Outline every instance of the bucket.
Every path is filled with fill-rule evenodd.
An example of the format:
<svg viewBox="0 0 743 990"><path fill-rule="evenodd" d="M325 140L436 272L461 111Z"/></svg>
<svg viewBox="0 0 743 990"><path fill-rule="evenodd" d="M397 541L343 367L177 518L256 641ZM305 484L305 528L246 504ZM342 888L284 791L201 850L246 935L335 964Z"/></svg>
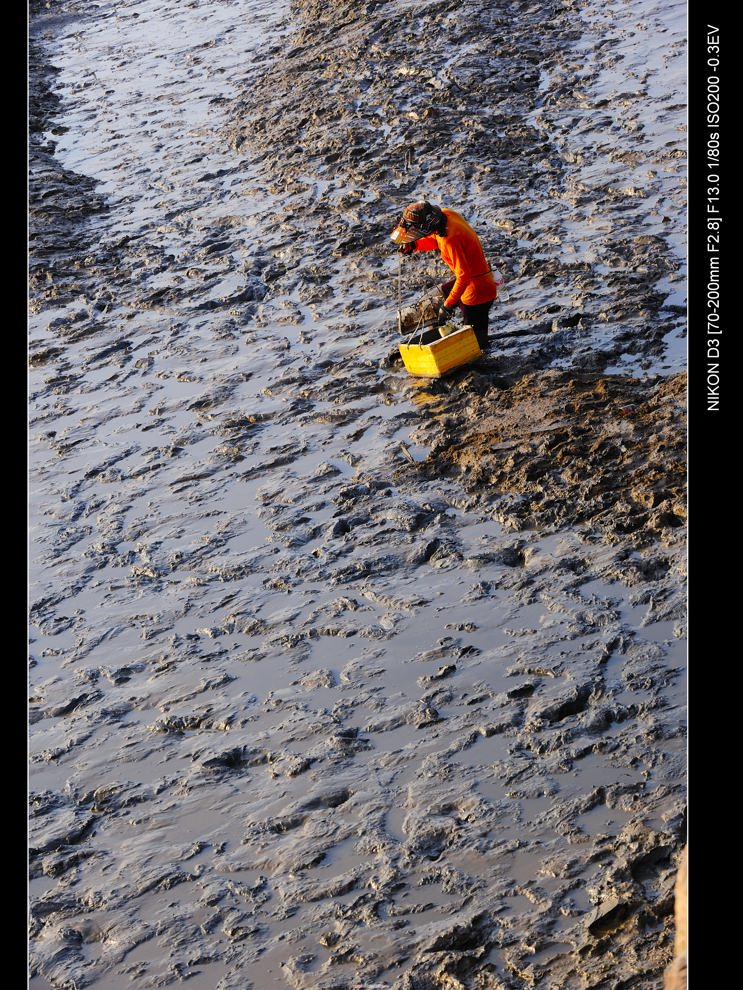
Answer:
<svg viewBox="0 0 743 990"><path fill-rule="evenodd" d="M417 339L415 343L400 344L399 349L404 365L409 373L416 376L431 377L440 377L450 371L467 364L481 357L483 353L471 326L464 326L449 333L442 338L438 328L425 330Z"/></svg>

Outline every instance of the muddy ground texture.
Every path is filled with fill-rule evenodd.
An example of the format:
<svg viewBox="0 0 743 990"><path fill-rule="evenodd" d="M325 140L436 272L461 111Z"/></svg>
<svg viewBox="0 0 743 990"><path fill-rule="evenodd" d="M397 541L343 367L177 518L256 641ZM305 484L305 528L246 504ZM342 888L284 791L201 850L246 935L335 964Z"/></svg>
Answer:
<svg viewBox="0 0 743 990"><path fill-rule="evenodd" d="M569 525L599 531L608 539L643 548L656 541L666 546L683 545L686 514L686 444L685 440L686 380L684 374L652 381L560 371L518 377L509 384L508 377L483 370L474 373L460 408L433 428L425 427L413 436L420 442L432 445L422 471L451 469L482 504L497 501L496 518L506 527L517 530Z"/></svg>
<svg viewBox="0 0 743 990"><path fill-rule="evenodd" d="M592 100L580 86L630 59L612 33L601 34L585 68L565 54L570 43L582 40L580 3L510 3L487 8L452 3L351 5L295 3L298 24L292 45L251 88L249 99L237 104L246 121L231 134L231 145L265 162L267 154L283 188L298 187L282 227L323 229L323 239L313 245L317 258L343 257L355 271L384 251L390 221L402 203L424 195L481 219L489 256L520 284L512 304L496 304L491 329L494 353L441 387L447 398L446 413L413 436L431 450L425 463L430 477L453 468L483 503L498 501L498 518L515 529L592 522L610 533L635 534L632 543L677 542L674 532L685 520L686 428L684 371L667 383L665 375L648 373L673 332L685 338L685 311L659 283L679 273L677 209L683 208L684 176L676 176L684 125L671 101L652 108L659 121L675 120L668 140L643 148L641 100L652 104L648 65L626 70L626 92ZM361 188L337 199L330 217L316 182L334 184L340 175ZM404 262L407 286L435 281L437 269L424 258ZM635 356L634 374L600 374L620 357ZM546 305L521 309L528 282ZM299 292L312 302L328 292L308 287L306 271ZM307 243L300 237L300 249L287 243L283 254L299 259ZM383 361L386 367L400 366L395 347ZM684 43L663 38L667 57ZM414 56L410 46L423 39L426 56ZM562 242L569 253L556 257L548 246ZM539 22L550 25L545 37L534 30ZM310 278L316 283L324 265L316 265ZM346 314L365 308L345 302ZM305 190L307 171L317 180Z"/></svg>
<svg viewBox="0 0 743 990"><path fill-rule="evenodd" d="M683 110L673 76L684 51L684 7L644 3L338 2L256 6L248 32L243 3L127 0L116 5L31 4L30 431L31 492L30 917L31 990L187 986L195 990L528 990L658 990L673 952L673 878L685 835L685 408L683 275ZM491 355L439 381L416 381L404 373L394 347L398 263L387 237L404 204L425 197L464 212L509 280L512 301L494 306ZM447 275L433 258L403 263L405 302Z"/></svg>

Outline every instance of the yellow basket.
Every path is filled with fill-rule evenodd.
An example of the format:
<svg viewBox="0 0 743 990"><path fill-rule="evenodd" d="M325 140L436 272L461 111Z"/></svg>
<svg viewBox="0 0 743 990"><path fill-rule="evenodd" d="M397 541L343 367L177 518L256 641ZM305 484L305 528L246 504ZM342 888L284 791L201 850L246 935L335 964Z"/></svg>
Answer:
<svg viewBox="0 0 743 990"><path fill-rule="evenodd" d="M406 369L413 375L429 377L439 377L456 368L476 360L482 355L474 330L468 325L442 338L436 329L424 332L419 342L411 344L400 344L399 349Z"/></svg>

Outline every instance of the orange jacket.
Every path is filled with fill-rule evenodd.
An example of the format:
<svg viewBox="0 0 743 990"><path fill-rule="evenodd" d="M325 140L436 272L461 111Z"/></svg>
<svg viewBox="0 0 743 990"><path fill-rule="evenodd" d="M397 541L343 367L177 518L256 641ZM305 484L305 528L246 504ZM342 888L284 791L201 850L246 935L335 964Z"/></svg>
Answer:
<svg viewBox="0 0 743 990"><path fill-rule="evenodd" d="M451 307L460 302L472 306L493 300L497 297L497 286L476 233L460 215L451 209L443 208L443 212L447 218L447 234L441 238L437 233L417 240L414 251L429 251L439 249L443 260L455 274L456 280L445 302L446 307Z"/></svg>

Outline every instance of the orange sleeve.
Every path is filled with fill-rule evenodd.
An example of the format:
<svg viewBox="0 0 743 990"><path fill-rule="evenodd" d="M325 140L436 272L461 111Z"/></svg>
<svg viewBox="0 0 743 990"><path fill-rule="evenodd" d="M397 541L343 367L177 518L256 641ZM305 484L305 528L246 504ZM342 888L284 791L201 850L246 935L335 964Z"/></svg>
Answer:
<svg viewBox="0 0 743 990"><path fill-rule="evenodd" d="M451 255L451 260L447 259L447 263L454 273L456 277L455 282L445 302L445 306L448 308L454 307L459 301L464 291L471 280L471 273L468 268L467 261L465 254L460 243L454 242L449 247L449 251Z"/></svg>
<svg viewBox="0 0 743 990"><path fill-rule="evenodd" d="M434 235L430 235L417 240L414 252L420 251L424 252L438 249L438 243L436 238Z"/></svg>

